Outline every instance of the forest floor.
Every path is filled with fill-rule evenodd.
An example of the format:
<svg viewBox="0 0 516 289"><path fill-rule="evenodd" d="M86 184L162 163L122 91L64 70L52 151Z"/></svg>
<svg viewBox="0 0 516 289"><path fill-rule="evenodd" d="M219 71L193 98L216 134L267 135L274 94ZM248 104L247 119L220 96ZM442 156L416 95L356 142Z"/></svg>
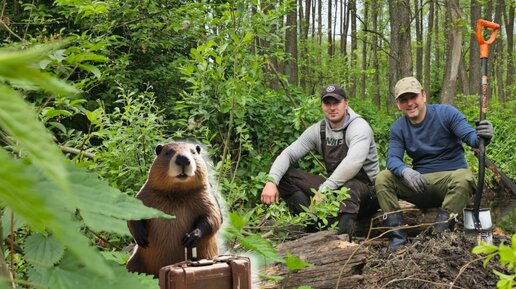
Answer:
<svg viewBox="0 0 516 289"><path fill-rule="evenodd" d="M483 265L483 257L471 253L472 248L476 245L476 237L468 235L461 231L447 232L437 235L425 231L413 239L399 250L393 253L386 252L385 245L379 245L368 246L370 254L362 271L363 281L361 288L419 288L423 289L444 288L492 289L496 288L497 276L493 273L493 269L504 273L503 268L499 265L498 258L493 258L484 269ZM505 236L494 236L493 244L497 245L503 239L507 245L509 240Z"/></svg>

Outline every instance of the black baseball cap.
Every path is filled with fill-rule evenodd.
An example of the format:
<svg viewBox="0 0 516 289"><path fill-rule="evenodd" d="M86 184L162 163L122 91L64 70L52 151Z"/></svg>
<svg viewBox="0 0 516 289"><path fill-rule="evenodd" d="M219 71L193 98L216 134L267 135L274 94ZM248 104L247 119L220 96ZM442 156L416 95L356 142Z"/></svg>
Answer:
<svg viewBox="0 0 516 289"><path fill-rule="evenodd" d="M332 97L340 101L347 98L344 91L340 85L336 84L331 84L326 86L323 90L321 94L321 100L323 100L328 97Z"/></svg>

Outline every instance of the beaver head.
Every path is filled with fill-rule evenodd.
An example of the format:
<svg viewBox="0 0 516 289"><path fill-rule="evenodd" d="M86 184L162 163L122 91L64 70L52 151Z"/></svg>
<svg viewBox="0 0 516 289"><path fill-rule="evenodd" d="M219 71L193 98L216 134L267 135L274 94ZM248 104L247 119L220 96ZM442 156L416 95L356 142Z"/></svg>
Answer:
<svg viewBox="0 0 516 289"><path fill-rule="evenodd" d="M174 142L156 146L156 157L150 169L148 182L152 187L167 191L173 190L174 192L185 191L194 191L207 185L207 169L206 164L201 155L201 148L199 145L183 142Z"/></svg>

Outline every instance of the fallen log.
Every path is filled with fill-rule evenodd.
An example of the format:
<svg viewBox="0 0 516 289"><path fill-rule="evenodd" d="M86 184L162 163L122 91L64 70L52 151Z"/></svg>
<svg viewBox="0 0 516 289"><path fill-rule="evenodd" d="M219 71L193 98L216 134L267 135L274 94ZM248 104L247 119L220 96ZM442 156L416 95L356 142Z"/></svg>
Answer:
<svg viewBox="0 0 516 289"><path fill-rule="evenodd" d="M284 243L278 246L278 251L284 255L288 250L292 255L300 257L305 262L312 264L311 266L298 270L294 272L290 272L285 264L275 263L262 270L264 274L284 277L282 281L278 282L267 280L263 280L260 288L268 289L277 288L295 288L302 285L310 286L313 288L358 288L363 277L361 275L362 269L366 262L368 249L357 244L349 243L347 235L337 235L335 231L323 231L307 235L302 238ZM335 286L339 283L338 287Z"/></svg>

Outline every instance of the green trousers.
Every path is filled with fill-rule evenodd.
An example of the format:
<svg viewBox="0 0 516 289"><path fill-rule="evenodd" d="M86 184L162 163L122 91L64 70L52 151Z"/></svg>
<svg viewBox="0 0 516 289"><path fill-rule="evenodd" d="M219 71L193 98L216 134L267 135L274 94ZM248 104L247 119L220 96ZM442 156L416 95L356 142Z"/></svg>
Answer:
<svg viewBox="0 0 516 289"><path fill-rule="evenodd" d="M419 194L413 191L404 183L402 178L395 175L388 170L384 170L379 173L375 180L375 188L379 203L383 212L388 212L395 211L400 209L398 201L400 199L410 202L420 208L428 208L441 207L453 213L462 214L462 210L468 203L475 188L475 181L472 172L468 169L459 169L457 170L423 174L430 184L424 193Z"/></svg>

